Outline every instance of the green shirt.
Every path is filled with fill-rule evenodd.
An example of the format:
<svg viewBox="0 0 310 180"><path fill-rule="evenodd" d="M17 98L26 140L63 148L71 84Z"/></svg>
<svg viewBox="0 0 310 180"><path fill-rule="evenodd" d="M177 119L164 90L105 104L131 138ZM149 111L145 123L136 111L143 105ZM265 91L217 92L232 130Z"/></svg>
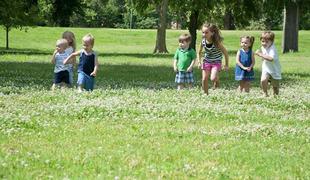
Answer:
<svg viewBox="0 0 310 180"><path fill-rule="evenodd" d="M175 53L174 58L177 62L177 65L178 71L186 71L188 67L189 67L192 62L192 61L196 59L196 53L194 49L190 48L185 50L180 48L178 48Z"/></svg>

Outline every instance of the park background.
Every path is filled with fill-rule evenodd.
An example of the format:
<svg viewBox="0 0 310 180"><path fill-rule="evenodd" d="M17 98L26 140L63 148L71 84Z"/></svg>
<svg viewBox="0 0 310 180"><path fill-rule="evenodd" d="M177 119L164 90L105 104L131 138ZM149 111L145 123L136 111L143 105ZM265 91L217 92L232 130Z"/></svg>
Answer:
<svg viewBox="0 0 310 180"><path fill-rule="evenodd" d="M172 64L174 52L178 46L178 35L189 32L190 12L181 22L182 29L175 30L170 29L171 21L167 21L165 44L169 53L153 53L158 33L158 17L156 10L157 1L148 1L147 7L141 6L135 1L32 1L25 11L14 11L17 16L21 12L27 18L26 10L40 11L34 21L21 21L17 18L14 25L9 28L9 49L6 48L6 26L0 32L0 165L0 177L4 179L79 179L83 178L98 179L233 179L264 178L305 179L310 176L310 130L309 126L310 88L309 60L310 34L306 27L310 18L304 18L309 12L304 10L308 1L298 1L300 12L298 27L303 30L298 31L298 49L285 54L281 54L283 35L283 1L250 1L260 4L260 2L274 2L275 8L263 12L263 6L257 6L254 20L246 18L243 26L238 25L239 18L234 19L235 30L224 30L223 12L214 8L237 7L233 12L242 14L247 11L241 5L248 1L218 1L208 13L199 13L200 20L196 29L198 45L201 39L200 24L206 20L211 20L221 27L225 46L228 50L230 59L230 70L221 74L221 88L210 92L209 96L204 95L200 88L201 72L196 68L194 73L196 81L194 89L176 92ZM50 91L53 78L53 66L50 62L56 41L66 29L74 32L77 40L77 49L81 48L81 38L89 32L95 36L95 49L99 54L100 70L96 79L96 88L93 92L78 94L75 89L67 89L54 92ZM283 75L279 97L263 98L259 83L261 68L261 59L256 57L255 78L250 94L240 94L236 90L238 84L234 79L235 53L240 48L239 37L244 34L253 35L256 39L253 49L259 49L259 34L266 29L271 29L276 33L275 45L279 52ZM102 2L86 9L98 13L98 17L104 17L97 8L108 14L106 20L115 17L107 8L118 2L125 2L126 7L133 3L131 10L134 20L130 24L127 16L122 16L124 27L108 26L106 21L100 21L100 28L85 24L81 18L79 22L71 20L78 17L75 13L70 14L68 28L53 19L45 18L42 14L52 17L50 13L41 13L42 8L54 13L55 5L47 2ZM262 12L279 13L273 17L279 17L277 26L262 26L270 21L263 21L263 17L272 16ZM138 19L153 17L152 23L156 22L154 26L141 29ZM172 14L174 7L169 4L168 12ZM229 2L239 2L239 6L234 6ZM27 1L9 1L13 4ZM1 5L0 13L4 12ZM122 7L115 4L115 8ZM218 12L218 19L214 18ZM3 25L3 17L0 21Z"/></svg>

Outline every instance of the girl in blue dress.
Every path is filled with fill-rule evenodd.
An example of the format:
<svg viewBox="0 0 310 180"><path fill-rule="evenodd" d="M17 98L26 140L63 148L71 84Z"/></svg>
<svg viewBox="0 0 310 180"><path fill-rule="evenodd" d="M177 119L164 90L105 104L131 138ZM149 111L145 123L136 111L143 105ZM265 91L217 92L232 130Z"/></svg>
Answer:
<svg viewBox="0 0 310 180"><path fill-rule="evenodd" d="M239 88L240 92L244 92L242 91L249 92L250 90L250 82L255 79L254 78L254 73L253 68L255 63L255 59L254 54L252 50L252 48L254 41L254 37L252 36L242 36L240 39L240 43L241 49L237 51L236 59L235 78L235 80L239 81Z"/></svg>

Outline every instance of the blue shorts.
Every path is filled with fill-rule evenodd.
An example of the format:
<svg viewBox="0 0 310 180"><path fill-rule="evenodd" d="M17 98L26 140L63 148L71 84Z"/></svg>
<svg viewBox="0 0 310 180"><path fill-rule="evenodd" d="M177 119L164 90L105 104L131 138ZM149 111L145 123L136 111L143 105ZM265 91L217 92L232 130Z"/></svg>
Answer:
<svg viewBox="0 0 310 180"><path fill-rule="evenodd" d="M62 71L59 72L55 73L54 74L54 82L55 84L59 84L59 83L63 82L67 84L70 84L69 76L69 72L66 70Z"/></svg>
<svg viewBox="0 0 310 180"><path fill-rule="evenodd" d="M193 72L178 71L176 74L175 81L175 82L179 84L182 83L193 83L194 81L194 79Z"/></svg>
<svg viewBox="0 0 310 180"><path fill-rule="evenodd" d="M90 90L92 91L94 87L95 82L95 78L92 76L90 76L86 74L83 72L78 72L78 79L77 83L79 86L83 86L84 89L88 91Z"/></svg>

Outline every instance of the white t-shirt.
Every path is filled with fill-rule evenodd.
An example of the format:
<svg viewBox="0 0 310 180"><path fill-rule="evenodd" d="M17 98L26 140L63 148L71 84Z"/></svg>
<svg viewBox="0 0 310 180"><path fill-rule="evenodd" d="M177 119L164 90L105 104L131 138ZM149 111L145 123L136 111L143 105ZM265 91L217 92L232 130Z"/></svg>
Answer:
<svg viewBox="0 0 310 180"><path fill-rule="evenodd" d="M61 53L57 52L55 56L55 64L54 73L57 73L61 71L69 70L69 66L68 64L64 65L63 63L65 59L69 56L69 54L65 52L63 53Z"/></svg>
<svg viewBox="0 0 310 180"><path fill-rule="evenodd" d="M264 59L263 58L262 69L262 73L267 73L271 75L273 79L282 79L281 74L281 68L279 60L279 55L278 57L277 51L273 43L269 48L265 49L264 47L261 47L262 53L265 55L267 55L273 58L273 60L271 61Z"/></svg>

